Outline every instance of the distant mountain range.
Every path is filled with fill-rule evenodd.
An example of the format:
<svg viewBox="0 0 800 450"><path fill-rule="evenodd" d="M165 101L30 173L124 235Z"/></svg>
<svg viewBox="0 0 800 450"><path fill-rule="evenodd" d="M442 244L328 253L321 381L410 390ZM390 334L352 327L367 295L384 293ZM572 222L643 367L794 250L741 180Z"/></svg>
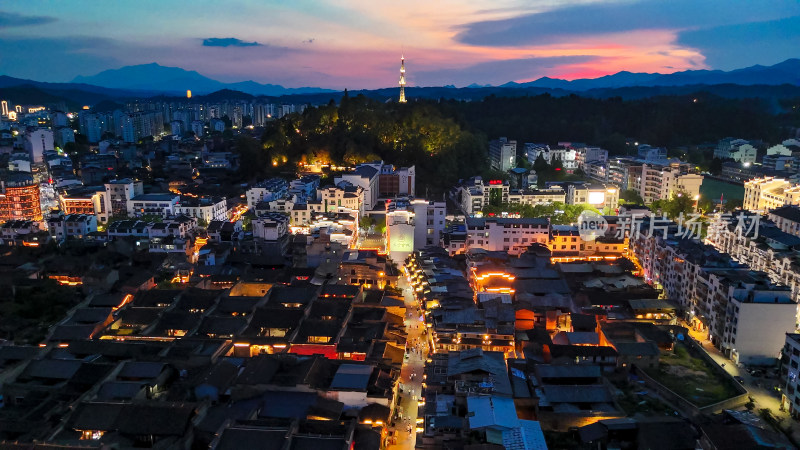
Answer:
<svg viewBox="0 0 800 450"><path fill-rule="evenodd" d="M772 66L754 66L727 72L723 71L693 70L668 74L656 74L622 72L593 79L582 79L570 81L545 77L531 82L519 83L512 82L499 86L473 84L462 89L453 86L431 87L406 87L406 95L410 98L478 100L490 95L511 97L547 94L558 97L573 94L597 98L619 97L629 99L676 95L693 95L700 92L727 98L760 98L768 100L778 108L778 99L800 98L800 59L790 59ZM8 100L15 104L38 104L77 109L84 105L109 107L136 98L184 98L187 88L193 91L193 100L201 102L215 102L227 99L243 100L258 97L269 97L276 102L324 104L331 100L339 102L343 92L312 87L304 88L291 88L249 81L237 83L223 83L204 76L196 72L153 64L147 64L105 71L91 77L77 77L73 83L51 83L0 76L0 99ZM397 97L398 87L369 90L350 90L350 95L362 94L383 101Z"/></svg>
<svg viewBox="0 0 800 450"><path fill-rule="evenodd" d="M156 91L160 93L180 94L190 90L195 94L206 94L225 89L238 91L257 96L274 96L328 92L336 92L332 90L313 87L289 88L272 84L262 84L252 81L247 81L232 83L224 83L207 77L195 71L190 71L175 67L162 66L156 63L127 66L118 69L113 69L104 71L92 76L77 76L72 83L88 84L108 88L141 91Z"/></svg>
<svg viewBox="0 0 800 450"><path fill-rule="evenodd" d="M665 86L710 85L728 84L745 85L780 85L785 84L800 85L800 59L789 59L772 66L755 65L750 67L730 71L712 70L690 70L668 74L650 73L635 73L624 71L614 74L592 79L578 79L570 81L555 78L543 77L531 82L522 83L510 82L500 87L535 87L576 91L584 91L592 89L601 89L640 86L644 87Z"/></svg>

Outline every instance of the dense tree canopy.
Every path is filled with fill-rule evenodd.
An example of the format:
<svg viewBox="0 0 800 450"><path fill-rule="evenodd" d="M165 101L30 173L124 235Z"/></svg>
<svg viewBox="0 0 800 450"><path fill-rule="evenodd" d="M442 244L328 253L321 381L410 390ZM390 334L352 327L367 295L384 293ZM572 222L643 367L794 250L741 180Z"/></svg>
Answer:
<svg viewBox="0 0 800 450"><path fill-rule="evenodd" d="M360 95L356 97L344 96L338 106L332 102L324 106L307 108L302 114L292 114L267 124L260 142L240 137L236 146L241 158L241 173L248 178L261 177L273 172L290 172L299 164L353 164L379 159L401 166L416 165L418 191L442 192L460 179L482 173L487 167L488 139L504 136L517 140L520 147L526 142L554 143L564 140L602 146L615 154L633 154L634 147L625 142L633 138L640 142L669 147L686 146L685 158L704 166L711 162L707 151L692 147L703 142L714 142L726 136L740 136L774 142L781 137L779 121L762 101L726 99L697 93L693 96L661 97L627 101L618 98L602 99L575 96L555 97L548 95L512 98L488 97L482 101L420 100L402 104L392 102L384 103ZM545 168L538 159L533 165L542 179L560 179L557 160Z"/></svg>
<svg viewBox="0 0 800 450"><path fill-rule="evenodd" d="M518 214L524 218L532 218L547 217L551 219L551 223L557 225L566 225L576 223L579 215L584 211L588 210L593 212L600 213L596 208L586 204L570 205L560 202L556 202L549 204L534 205L518 204L514 204L488 205L483 208L482 212L484 216L499 215L503 213Z"/></svg>

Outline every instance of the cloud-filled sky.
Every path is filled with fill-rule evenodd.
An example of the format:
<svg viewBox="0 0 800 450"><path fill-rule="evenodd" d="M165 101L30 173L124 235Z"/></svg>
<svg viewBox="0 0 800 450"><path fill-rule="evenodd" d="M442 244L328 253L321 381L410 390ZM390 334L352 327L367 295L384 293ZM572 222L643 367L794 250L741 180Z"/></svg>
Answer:
<svg viewBox="0 0 800 450"><path fill-rule="evenodd" d="M405 53L408 83L412 86L500 84L510 81L529 81L544 76L570 79L601 76L622 70L666 73L690 69L733 69L758 64L768 65L800 56L800 0L408 0L396 3L385 0L242 0L233 1L117 0L112 2L29 0L0 3L0 74L43 81L65 81L128 65L151 63L184 68L224 82L251 80L293 87L312 86L355 89L396 86L400 53Z"/></svg>

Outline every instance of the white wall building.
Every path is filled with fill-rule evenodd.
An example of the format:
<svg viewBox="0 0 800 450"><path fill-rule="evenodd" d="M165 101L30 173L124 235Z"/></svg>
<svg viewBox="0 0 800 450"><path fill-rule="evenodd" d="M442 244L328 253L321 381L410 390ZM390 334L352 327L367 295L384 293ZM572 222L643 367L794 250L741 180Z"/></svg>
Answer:
<svg viewBox="0 0 800 450"><path fill-rule="evenodd" d="M748 211L759 212L766 212L787 205L796 205L800 204L800 186L784 178L766 177L747 180L744 184L745 190L743 204L743 209Z"/></svg>
<svg viewBox="0 0 800 450"><path fill-rule="evenodd" d="M379 182L380 168L384 163L380 162L376 164L362 164L356 167L352 172L343 174L334 179L334 184L339 185L343 180L355 186L360 186L363 190L364 204L363 211L371 211L377 206L379 195Z"/></svg>
<svg viewBox="0 0 800 450"><path fill-rule="evenodd" d="M228 220L228 215L227 200L223 197L204 197L200 198L186 197L182 197L176 207L176 214L183 214L206 222L206 224L213 220Z"/></svg>
<svg viewBox="0 0 800 450"><path fill-rule="evenodd" d="M167 193L160 194L156 193L152 194L146 194L138 195L127 201L127 212L129 217L134 217L146 215L157 215L166 218L177 214L177 209L180 199L178 195Z"/></svg>
<svg viewBox="0 0 800 450"><path fill-rule="evenodd" d="M491 167L504 172L516 167L516 163L517 142L513 140L509 141L505 136L489 142L489 158Z"/></svg>
<svg viewBox="0 0 800 450"><path fill-rule="evenodd" d="M68 239L82 239L90 233L97 231L97 220L94 215L82 214L73 214L65 215L61 214L56 216L50 217L47 221L49 233L57 242L62 242Z"/></svg>
<svg viewBox="0 0 800 450"><path fill-rule="evenodd" d="M395 262L402 263L412 251L421 249L427 246L439 246L442 234L445 230L446 218L446 203L419 199L402 198L391 202L387 203L386 218L388 251L390 256Z"/></svg>
<svg viewBox="0 0 800 450"><path fill-rule="evenodd" d="M253 236L268 241L277 241L288 234L289 220L288 216L278 213L270 213L256 218L252 220Z"/></svg>
<svg viewBox="0 0 800 450"><path fill-rule="evenodd" d="M31 131L26 132L25 137L25 148L29 153L34 164L35 163L43 163L43 155L45 151L54 151L54 135L51 129L38 128Z"/></svg>
<svg viewBox="0 0 800 450"><path fill-rule="evenodd" d="M467 238L465 252L473 248L479 248L489 251L505 251L511 254L520 254L532 244L537 243L548 245L550 227L548 219L541 218L525 219L495 218L466 218L466 224Z"/></svg>
<svg viewBox="0 0 800 450"><path fill-rule="evenodd" d="M285 196L288 190L288 184L285 180L278 178L273 178L260 182L249 188L246 192L246 196L248 208L253 209L259 202L276 200Z"/></svg>

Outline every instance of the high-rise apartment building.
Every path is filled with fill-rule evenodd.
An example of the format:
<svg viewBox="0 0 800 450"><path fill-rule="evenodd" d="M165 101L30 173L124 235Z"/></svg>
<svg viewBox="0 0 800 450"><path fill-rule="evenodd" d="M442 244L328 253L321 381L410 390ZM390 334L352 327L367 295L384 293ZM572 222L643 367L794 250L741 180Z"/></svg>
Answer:
<svg viewBox="0 0 800 450"><path fill-rule="evenodd" d="M39 183L35 182L32 176L27 174L16 173L5 175L3 180L0 180L0 221L17 220L25 220L42 221L42 214L40 202L40 192Z"/></svg>
<svg viewBox="0 0 800 450"><path fill-rule="evenodd" d="M517 142L513 140L509 141L505 136L489 142L489 157L491 167L504 172L516 167L516 160Z"/></svg>

